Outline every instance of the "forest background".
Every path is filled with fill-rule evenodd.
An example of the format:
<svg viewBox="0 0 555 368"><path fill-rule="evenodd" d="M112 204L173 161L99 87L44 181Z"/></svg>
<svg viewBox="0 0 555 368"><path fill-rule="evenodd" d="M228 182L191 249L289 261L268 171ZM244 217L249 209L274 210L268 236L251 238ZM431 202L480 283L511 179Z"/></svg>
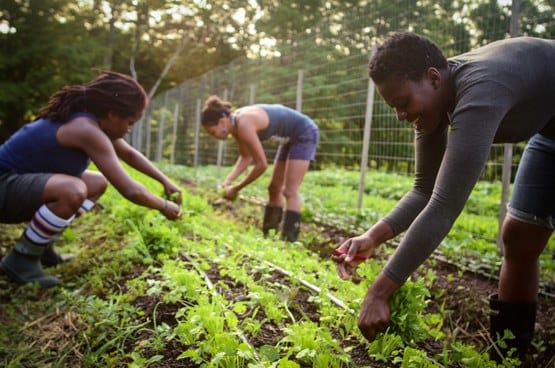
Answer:
<svg viewBox="0 0 555 368"><path fill-rule="evenodd" d="M0 0L0 143L22 125L36 117L38 111L47 101L49 96L63 85L84 83L96 75L93 67L131 74L143 85L151 97L173 88L185 80L193 78L238 58L265 60L292 57L279 51L289 50L303 35L333 46L334 53L346 55L358 53L368 54L371 41L398 29L411 29L429 36L441 45L453 45L446 53L452 55L509 35L511 2L494 0L424 1L282 0L214 0L208 1L140 0ZM519 1L519 34L549 38L555 37L555 1L551 0ZM323 58L335 57L329 49L321 48ZM503 30L492 35L487 29L493 27ZM359 20L365 20L367 25L362 28ZM389 23L393 18L402 20Z"/></svg>

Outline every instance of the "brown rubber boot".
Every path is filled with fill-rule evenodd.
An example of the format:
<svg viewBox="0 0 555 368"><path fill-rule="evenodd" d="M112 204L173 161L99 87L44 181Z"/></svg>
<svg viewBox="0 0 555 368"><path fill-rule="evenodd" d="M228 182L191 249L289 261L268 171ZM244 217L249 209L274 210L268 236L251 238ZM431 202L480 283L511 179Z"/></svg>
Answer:
<svg viewBox="0 0 555 368"><path fill-rule="evenodd" d="M533 338L536 315L537 302L521 303L516 303L498 300L498 294L492 294L489 299L489 304L491 309L490 316L490 336L496 343L503 356L499 356L495 351L492 355L493 360L500 362L509 354L509 351L513 350L512 356L524 361L525 356ZM514 337L510 339L504 339L502 344L497 343L505 334L505 330L510 330Z"/></svg>
<svg viewBox="0 0 555 368"><path fill-rule="evenodd" d="M301 214L298 212L287 210L285 212L282 229L282 234L281 239L286 241L293 242L297 240L301 225Z"/></svg>
<svg viewBox="0 0 555 368"><path fill-rule="evenodd" d="M263 222L262 229L264 236L268 235L270 230L279 231L280 224L282 219L283 209L284 208L267 205L265 207Z"/></svg>

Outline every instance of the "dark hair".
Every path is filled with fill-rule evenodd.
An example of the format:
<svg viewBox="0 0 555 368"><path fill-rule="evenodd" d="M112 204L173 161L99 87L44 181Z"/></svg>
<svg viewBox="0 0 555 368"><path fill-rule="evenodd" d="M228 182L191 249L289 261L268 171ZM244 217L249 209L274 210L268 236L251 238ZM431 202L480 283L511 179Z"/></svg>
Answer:
<svg viewBox="0 0 555 368"><path fill-rule="evenodd" d="M213 95L208 97L204 104L201 114L201 124L209 126L216 125L219 119L223 117L228 116L231 114L230 110L231 106L230 102L222 100L217 95Z"/></svg>
<svg viewBox="0 0 555 368"><path fill-rule="evenodd" d="M426 37L410 32L397 32L388 38L382 45L378 47L376 52L369 62L369 75L375 83L382 83L391 75L412 80L419 80L430 66L439 69L447 68L447 60L440 49L431 41Z"/></svg>
<svg viewBox="0 0 555 368"><path fill-rule="evenodd" d="M104 118L111 112L121 117L126 117L131 116L143 111L148 104L148 97L143 88L136 80L127 75L115 72L107 71L99 71L101 74L91 81L82 85L74 85L66 86L51 96L47 105L40 110L40 117L49 119L55 121L64 121L68 119L71 114L78 112L88 112L94 115L98 118Z"/></svg>

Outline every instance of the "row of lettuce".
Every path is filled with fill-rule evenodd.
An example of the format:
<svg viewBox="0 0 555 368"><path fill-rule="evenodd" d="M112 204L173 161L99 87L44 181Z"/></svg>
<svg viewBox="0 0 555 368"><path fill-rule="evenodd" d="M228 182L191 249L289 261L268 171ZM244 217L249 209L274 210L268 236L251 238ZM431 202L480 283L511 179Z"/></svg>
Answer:
<svg viewBox="0 0 555 368"><path fill-rule="evenodd" d="M0 334L5 345L3 362L6 367L29 366L109 366L150 367L166 366L172 358L186 366L213 367L342 367L375 366L376 362L392 367L497 367L488 357L490 347L480 348L457 341L456 333L446 330L444 322L449 311L426 308L431 302L430 290L436 276L430 269L420 279L404 284L392 301L391 327L369 344L357 329L357 314L369 284L381 270L384 260L374 259L361 265L359 272L364 281L357 285L338 278L333 262L297 244L285 243L274 237L263 238L258 229L214 208L204 195L193 194L185 183L194 181L196 193L214 194L220 170L212 168L204 171L183 167L163 167L175 180L183 183L183 219L171 223L156 211L148 211L125 200L110 187L99 203L102 209L93 211L76 222L76 231L69 230L64 234L66 249L78 254L76 260L53 271L64 281L64 288L44 294L29 305L10 304L3 317L22 316L21 307L29 314L32 308L42 309L37 320L6 325L6 334ZM341 185L352 185L346 175L330 173L329 177L307 177L305 190L313 194L305 200L304 218L339 218L346 223L355 219L354 231L366 226L370 212L356 213L340 202L332 208L344 208L334 217L329 209L328 198L343 200ZM264 180L258 186L252 185L243 195L263 197ZM136 173L132 174L155 192L161 192L159 184ZM287 271L283 281L276 277L276 268ZM54 325L63 327L63 333L49 334ZM262 213L260 208L246 206L244 210ZM504 367L516 366L516 361L506 360ZM318 291L307 290L303 283L314 285ZM425 350L423 346L442 346L434 351ZM50 301L48 307L41 304L44 298ZM307 304L311 306L311 312L301 309ZM391 186L384 186L395 197ZM298 300L301 295L305 296L304 304Z"/></svg>
<svg viewBox="0 0 555 368"><path fill-rule="evenodd" d="M354 349L364 349L370 362L380 361L393 367L445 367L455 365L471 367L497 367L488 358L488 351L477 351L475 347L457 342L453 336L443 331L444 315L425 310L430 298L429 287L436 276L431 270L417 281L408 281L396 295L392 303L391 327L370 344L366 341L356 327L356 313L359 309L369 283L376 277L383 265L379 260L365 263L358 272L365 281L359 284L346 282L338 277L333 263L302 247L282 242L273 237L264 238L255 226L239 223L215 210L204 197L192 194L184 185L183 220L170 223L154 211L146 212L109 190L102 202L105 208L102 219L89 218L97 226L114 228L109 222L120 224L109 241L119 243L121 247L100 273L136 269L138 263L143 266L141 273L125 280L125 284L107 285L105 275L97 274L89 284L90 292L86 302L103 310L115 310L115 314L125 312L112 323L120 327L111 331L102 330L96 345L87 356L87 365L112 364L118 359L127 360L132 367L147 366L164 360L169 347L177 343L181 352L176 359L183 359L205 367L357 367L350 354ZM314 315L292 312L297 289L303 288L299 280L304 280L318 287L319 293L312 292L310 302L317 310ZM146 295L158 301L157 307L148 316L142 308L129 308ZM97 329L107 329L103 314L88 324L89 336L99 336ZM156 313L165 306L175 308L172 322L157 321ZM165 168L177 180L191 180L188 168ZM431 353L420 348L423 341L435 341L443 345L441 352ZM271 276L275 271L270 264L285 270L289 275L286 282L276 282ZM258 343L261 334L274 330L275 336L262 344ZM125 339L125 349L113 350L119 339ZM343 308L332 302L329 295L343 301L347 307ZM157 183L141 178L154 191L159 190ZM127 327L128 335L121 335L121 326L124 321ZM230 289L230 285L240 285L240 295ZM139 331L140 338L132 340L128 336ZM211 191L214 187L205 180L206 190ZM83 302L80 296L73 303ZM196 180L200 173L193 172ZM507 361L505 367L514 363Z"/></svg>
<svg viewBox="0 0 555 368"><path fill-rule="evenodd" d="M339 169L328 169L320 171L309 171L306 175L301 188L303 202L302 215L306 221L317 221L355 235L362 233L391 210L412 186L412 177L374 171L366 172L361 208L357 207L360 177L357 171ZM462 268L496 277L501 262L500 251L497 245L501 191L501 183L479 182L471 193L463 211L437 251L443 259ZM162 165L162 167L181 179L190 181L208 190L215 189L225 176L229 168L210 166L193 167ZM552 293L555 287L555 238L551 238L546 249L540 257L540 282L543 290ZM266 174L242 190L241 194L242 198L256 198L260 203L266 200L270 175Z"/></svg>

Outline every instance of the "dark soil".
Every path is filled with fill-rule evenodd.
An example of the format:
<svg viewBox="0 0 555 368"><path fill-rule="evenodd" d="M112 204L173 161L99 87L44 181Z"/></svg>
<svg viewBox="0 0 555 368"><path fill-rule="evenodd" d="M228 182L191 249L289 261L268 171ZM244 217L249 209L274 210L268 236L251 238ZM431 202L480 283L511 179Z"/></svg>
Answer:
<svg viewBox="0 0 555 368"><path fill-rule="evenodd" d="M417 278L430 267L438 274L431 290L431 303L426 307L429 312L440 312L445 316L444 325L444 332L448 341L454 340L474 345L480 351L486 351L492 344L488 331L488 296L496 291L497 281L474 273L462 271L455 266L430 258L413 277ZM534 343L522 367L555 368L555 304L553 299L542 296L539 300L535 332ZM141 330L129 344L135 344L141 341L150 341L154 338L152 331L154 325L166 324L171 327L175 326L178 322L175 317L176 311L184 306L177 304L168 304L163 302L160 295L143 295L133 300L133 305L143 311L145 315L154 318L150 325ZM353 234L347 234L338 229L319 224L303 224L300 239L307 248L316 252L324 259L328 259L332 250ZM148 366L154 368L177 367L199 367L189 359L178 359L179 355L189 348L175 338L161 348L146 350L145 356L163 355L163 359ZM239 201L232 203L217 201L214 206L221 210L221 215L232 217L236 222L260 227L262 208L249 203ZM338 331L332 332L345 349L349 348L352 361L359 366L383 368L395 366L373 360L368 357L366 345L353 339L346 338L342 340ZM315 322L319 320L318 308L310 299L310 290L299 289L291 306L291 312L296 319L306 317ZM225 283L226 287L218 290L229 300L239 300L246 298L243 285L230 279L219 277L218 264L213 264L208 274L214 284ZM284 336L279 325L265 321L257 335L246 336L253 346L274 345ZM425 349L430 357L442 352L444 342L432 340L421 342L420 348ZM138 265L133 271L118 281L118 287L125 292L127 280L143 274L146 268ZM272 272L270 281L278 282L288 286L291 281L278 272ZM264 312L258 311L255 317L262 322L265 317ZM243 315L239 315L239 319L248 317L253 311L248 309ZM377 257L385 257L385 254L378 252ZM0 303L8 304L10 300L2 300ZM150 275L155 279L157 275Z"/></svg>
<svg viewBox="0 0 555 368"><path fill-rule="evenodd" d="M441 310L445 316L444 327L446 337L475 346L480 351L485 351L494 344L489 335L489 312L488 297L497 291L497 280L467 271L460 270L456 266L431 257L419 269L413 278L417 278L429 268L433 269L437 275L431 290L432 300L426 309L432 313ZM534 340L527 356L521 367L530 368L555 368L555 300L549 296L539 295ZM322 235L314 238L312 243L304 243L306 247L320 254L322 258L329 258L334 248L350 237L358 234L349 234L338 229L320 224L303 224L300 239L304 240L302 233L316 233ZM252 204L241 204L216 201L216 206L229 213L236 221L254 224L261 228L262 209L257 211L251 208ZM370 360L363 346L355 343L356 347L351 353L354 363L374 367L388 367L393 366ZM435 341L426 341L419 346L428 352L431 357L442 352L443 343ZM304 304L303 309L310 310L311 304ZM378 251L377 257L385 256ZM303 300L298 300L299 305L303 305ZM259 215L254 218L253 213Z"/></svg>

